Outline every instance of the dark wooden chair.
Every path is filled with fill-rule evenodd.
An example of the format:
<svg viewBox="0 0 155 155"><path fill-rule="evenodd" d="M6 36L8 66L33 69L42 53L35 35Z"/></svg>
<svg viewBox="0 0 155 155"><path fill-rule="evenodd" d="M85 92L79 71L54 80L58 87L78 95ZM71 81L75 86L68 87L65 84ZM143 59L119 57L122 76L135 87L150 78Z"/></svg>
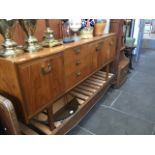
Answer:
<svg viewBox="0 0 155 155"><path fill-rule="evenodd" d="M22 135L20 134L29 135L37 135L39 134L28 126L24 124L17 119L16 113L13 105L11 101L5 97L1 95L0 96L0 134L11 135Z"/></svg>
<svg viewBox="0 0 155 155"><path fill-rule="evenodd" d="M15 110L11 101L1 95L0 96L0 115L1 129L3 133L8 134L21 134L20 128L19 125L15 111Z"/></svg>

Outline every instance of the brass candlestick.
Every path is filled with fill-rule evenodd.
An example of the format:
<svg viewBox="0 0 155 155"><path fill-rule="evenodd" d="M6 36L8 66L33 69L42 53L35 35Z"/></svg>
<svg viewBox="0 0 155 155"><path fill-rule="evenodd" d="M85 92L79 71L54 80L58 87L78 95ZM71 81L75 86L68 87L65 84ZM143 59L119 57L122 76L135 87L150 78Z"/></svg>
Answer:
<svg viewBox="0 0 155 155"><path fill-rule="evenodd" d="M34 36L34 33L36 28L37 20L35 19L20 19L19 22L27 37L26 42L25 40L24 50L30 52L35 52L41 49L42 47L38 42L37 38Z"/></svg>
<svg viewBox="0 0 155 155"><path fill-rule="evenodd" d="M23 53L23 51L17 48L17 44L12 38L12 33L15 27L16 21L17 20L12 20L0 19L0 32L2 35L4 39L4 43L3 41L2 46L3 47L0 51L0 56L3 57L14 57L19 54L22 53Z"/></svg>
<svg viewBox="0 0 155 155"><path fill-rule="evenodd" d="M62 43L55 39L54 36L53 31L50 26L49 20L47 19L45 19L46 30L45 31L43 39L42 46L47 47L52 47L57 46L62 44Z"/></svg>

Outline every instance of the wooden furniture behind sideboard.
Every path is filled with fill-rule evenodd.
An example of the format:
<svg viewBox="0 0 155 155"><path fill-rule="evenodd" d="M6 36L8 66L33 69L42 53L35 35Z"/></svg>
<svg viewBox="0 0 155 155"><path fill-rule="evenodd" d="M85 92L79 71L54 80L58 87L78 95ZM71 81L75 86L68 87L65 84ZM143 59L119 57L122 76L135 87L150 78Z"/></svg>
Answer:
<svg viewBox="0 0 155 155"><path fill-rule="evenodd" d="M118 88L126 81L129 68L129 59L125 56L124 49L125 51L124 39L125 35L123 31L124 21L123 19L111 19L110 26L110 31L111 33L115 33L116 35L117 40L116 45L116 59L114 63L114 68L113 68L115 75L116 73L115 87Z"/></svg>
<svg viewBox="0 0 155 155"><path fill-rule="evenodd" d="M59 99L89 77L101 69L105 68L107 73L107 79L109 66L115 59L115 53L116 39L115 34L111 33L99 37L95 37L91 39L85 39L77 42L66 44L52 48L44 48L40 51L33 53L25 53L16 57L12 58L0 58L0 93L10 99L14 104L17 114L18 118L25 123L28 124L31 119L40 112L44 110L45 108L50 107ZM109 82L109 87L111 84Z"/></svg>

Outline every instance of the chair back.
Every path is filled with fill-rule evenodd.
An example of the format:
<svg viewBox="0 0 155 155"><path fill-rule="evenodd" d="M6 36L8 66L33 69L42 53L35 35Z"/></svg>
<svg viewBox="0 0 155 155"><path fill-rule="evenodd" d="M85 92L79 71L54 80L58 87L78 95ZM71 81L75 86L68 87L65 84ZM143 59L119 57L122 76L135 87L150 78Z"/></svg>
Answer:
<svg viewBox="0 0 155 155"><path fill-rule="evenodd" d="M19 129L19 124L17 118L14 107L11 101L1 95L0 96L0 117L1 127L4 133L10 135L14 135L21 134L20 127Z"/></svg>

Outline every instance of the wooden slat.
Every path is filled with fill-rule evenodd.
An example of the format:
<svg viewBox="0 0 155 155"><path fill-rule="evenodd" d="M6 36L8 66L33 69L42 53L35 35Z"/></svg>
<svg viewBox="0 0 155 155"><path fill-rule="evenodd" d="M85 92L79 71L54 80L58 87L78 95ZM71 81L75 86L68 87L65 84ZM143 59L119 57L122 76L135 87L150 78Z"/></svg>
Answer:
<svg viewBox="0 0 155 155"><path fill-rule="evenodd" d="M89 80L86 80L86 82L99 86L100 86L104 85L98 82L96 82L92 80L87 79Z"/></svg>
<svg viewBox="0 0 155 155"><path fill-rule="evenodd" d="M61 126L63 121L56 121L58 122L54 122L55 127L57 128L57 127Z"/></svg>
<svg viewBox="0 0 155 155"><path fill-rule="evenodd" d="M106 74L106 72L100 71L96 72L104 75Z"/></svg>
<svg viewBox="0 0 155 155"><path fill-rule="evenodd" d="M47 115L47 109L45 109L44 108L43 113L46 113Z"/></svg>
<svg viewBox="0 0 155 155"><path fill-rule="evenodd" d="M106 77L106 72L100 71L97 72L93 75L98 75L104 77ZM112 77L114 75L111 73L109 73L109 77Z"/></svg>
<svg viewBox="0 0 155 155"><path fill-rule="evenodd" d="M85 86L87 86L97 90L97 89L101 88L99 86L89 83L85 81L83 84Z"/></svg>
<svg viewBox="0 0 155 155"><path fill-rule="evenodd" d="M85 90L90 92L95 93L96 91L97 90L87 86L85 86L81 84L82 85L77 86L77 87Z"/></svg>
<svg viewBox="0 0 155 155"><path fill-rule="evenodd" d="M43 113L39 113L38 115L34 117L35 120L42 121L43 122L48 120L48 118L47 114Z"/></svg>
<svg viewBox="0 0 155 155"><path fill-rule="evenodd" d="M81 99L77 98L77 100L80 105L84 104L85 101Z"/></svg>
<svg viewBox="0 0 155 155"><path fill-rule="evenodd" d="M25 125L21 122L19 122L20 128L21 128L21 132L26 135L40 135L38 133L27 126Z"/></svg>
<svg viewBox="0 0 155 155"><path fill-rule="evenodd" d="M90 92L83 89L82 89L75 87L77 88L73 89L75 91L83 94L88 96L92 96L94 94Z"/></svg>
<svg viewBox="0 0 155 155"><path fill-rule="evenodd" d="M94 75L91 76L91 77L101 80L105 81L105 78L100 76Z"/></svg>
<svg viewBox="0 0 155 155"><path fill-rule="evenodd" d="M95 75L105 78L106 76L107 75L99 72L96 72Z"/></svg>
<svg viewBox="0 0 155 155"><path fill-rule="evenodd" d="M74 95L74 96L84 100L86 100L84 101L88 100L89 97L87 96L74 91L71 91L70 94Z"/></svg>
<svg viewBox="0 0 155 155"><path fill-rule="evenodd" d="M38 122L34 120L31 120L30 124L31 122L31 126L32 125L37 128L37 129L41 131L45 134L49 135L53 133L52 132L49 127L42 123Z"/></svg>
<svg viewBox="0 0 155 155"><path fill-rule="evenodd" d="M106 72L100 71L96 72L98 73L98 72L104 75L106 74ZM113 73L109 73L109 75L113 75Z"/></svg>
<svg viewBox="0 0 155 155"><path fill-rule="evenodd" d="M102 75L99 73L95 73L95 75L100 77L104 79L104 81L108 81L106 79L106 75ZM109 74L108 79L112 77L112 75L110 75Z"/></svg>
<svg viewBox="0 0 155 155"><path fill-rule="evenodd" d="M99 83L103 84L107 81L100 80L93 77L91 77L88 79Z"/></svg>

